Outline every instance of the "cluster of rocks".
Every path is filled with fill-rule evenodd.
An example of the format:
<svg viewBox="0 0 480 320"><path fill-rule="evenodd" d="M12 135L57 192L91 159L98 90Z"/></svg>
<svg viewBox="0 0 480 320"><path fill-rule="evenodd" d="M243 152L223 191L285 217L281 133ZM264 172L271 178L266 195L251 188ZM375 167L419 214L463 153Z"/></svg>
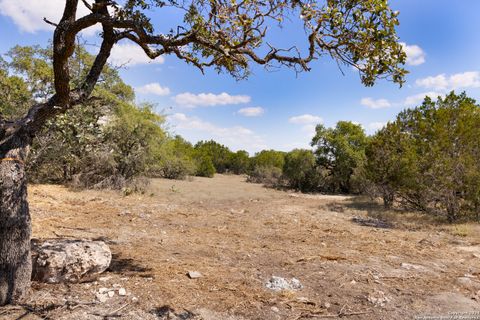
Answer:
<svg viewBox="0 0 480 320"><path fill-rule="evenodd" d="M127 292L125 288L117 288L119 289L113 288L109 288L101 287L96 294L96 296L97 300L103 303L107 301L109 298L113 298L114 297L116 293L120 296L126 296Z"/></svg>

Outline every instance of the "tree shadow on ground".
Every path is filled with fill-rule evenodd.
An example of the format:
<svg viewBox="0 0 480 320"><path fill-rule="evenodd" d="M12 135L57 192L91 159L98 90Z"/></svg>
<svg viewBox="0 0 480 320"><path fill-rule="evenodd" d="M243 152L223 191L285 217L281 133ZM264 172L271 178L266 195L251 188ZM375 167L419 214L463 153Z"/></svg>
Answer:
<svg viewBox="0 0 480 320"><path fill-rule="evenodd" d="M380 201L366 196L354 196L349 199L342 202L329 204L334 212L347 212L355 214L351 221L355 223L364 226L380 228L393 228L413 230L423 229L427 227L449 224L444 217L431 215L421 212L397 208L386 209ZM363 214L359 217L358 213Z"/></svg>
<svg viewBox="0 0 480 320"><path fill-rule="evenodd" d="M194 313L188 310L184 310L183 312L178 313L171 307L167 305L155 308L150 312L161 319L172 319L172 317L176 317L173 319L184 320L188 320L199 319Z"/></svg>
<svg viewBox="0 0 480 320"><path fill-rule="evenodd" d="M54 319L48 316L48 312L52 311L52 310L65 307L63 304L52 304L47 305L39 306L32 304L22 304L14 306L8 306L0 307L0 319L13 319L17 320L30 319L33 317L37 317L48 320L52 320Z"/></svg>
<svg viewBox="0 0 480 320"><path fill-rule="evenodd" d="M119 254L114 253L112 256L112 260L109 267L107 271L114 273L125 275L138 275L142 277L153 277L153 274L149 273L154 269L141 265L134 260L135 259L123 257Z"/></svg>

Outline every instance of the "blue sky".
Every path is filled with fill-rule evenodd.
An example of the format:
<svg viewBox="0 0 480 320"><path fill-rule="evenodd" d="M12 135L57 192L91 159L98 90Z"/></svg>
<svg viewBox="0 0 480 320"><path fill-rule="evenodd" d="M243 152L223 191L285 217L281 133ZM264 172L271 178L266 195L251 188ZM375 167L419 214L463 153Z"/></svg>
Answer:
<svg viewBox="0 0 480 320"><path fill-rule="evenodd" d="M341 74L335 62L325 59L315 62L311 72L296 75L294 71L286 69L268 72L261 67L255 66L249 80L237 81L226 75L219 75L212 70L203 75L198 70L179 61L172 56L163 57L152 63L134 46L123 43L116 47L110 62L115 64L128 63L128 68L120 72L126 82L136 88L138 101L148 101L156 103L158 110L167 113L170 130L183 136L193 142L203 139L214 139L236 150L244 149L252 153L265 148L288 150L299 147L307 147L313 135L314 125L321 122L332 127L338 120L350 120L362 124L368 133L373 133L403 109L419 104L425 95L437 96L452 90L465 91L474 98L480 98L480 44L478 40L480 0L391 0L390 4L394 10L400 10L400 25L398 32L409 57L406 68L410 71L403 89L390 82L380 81L372 88L367 88L362 85L356 72L346 66ZM46 45L52 34L52 29L42 21L43 16L55 21L62 9L64 0L0 0L0 53L4 53L14 45ZM281 34L281 41L296 41L299 35L286 31ZM84 33L84 38L90 42L95 42L95 30Z"/></svg>

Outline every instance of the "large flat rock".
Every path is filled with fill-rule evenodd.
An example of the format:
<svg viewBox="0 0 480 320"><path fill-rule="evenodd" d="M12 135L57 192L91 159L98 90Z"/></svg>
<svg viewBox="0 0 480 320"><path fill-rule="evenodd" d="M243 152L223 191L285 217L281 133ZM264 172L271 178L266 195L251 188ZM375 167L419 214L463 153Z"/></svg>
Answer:
<svg viewBox="0 0 480 320"><path fill-rule="evenodd" d="M43 241L32 241L32 256L33 268L32 279L36 281L50 283L75 283L88 281L92 281L109 267L112 257L110 249L104 242L100 241L61 239L55 239Z"/></svg>

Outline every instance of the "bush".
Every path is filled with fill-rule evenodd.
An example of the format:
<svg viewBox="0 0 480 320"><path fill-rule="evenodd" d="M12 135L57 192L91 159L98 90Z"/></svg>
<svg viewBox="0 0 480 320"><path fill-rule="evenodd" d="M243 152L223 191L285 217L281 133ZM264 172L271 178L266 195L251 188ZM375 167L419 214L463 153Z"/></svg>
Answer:
<svg viewBox="0 0 480 320"><path fill-rule="evenodd" d="M334 128L327 128L320 124L316 128L316 134L311 143L315 150L318 166L322 169L328 171L329 179L324 191L336 193L358 193L364 190L359 190L361 174L366 158L365 153L365 149L368 143L368 138L360 125L347 121L339 121Z"/></svg>
<svg viewBox="0 0 480 320"><path fill-rule="evenodd" d="M195 174L196 170L196 165L194 159L193 160L194 150L192 144L183 139L182 137L178 135L174 137L168 137L165 142L156 150L155 159L155 165L153 165L149 172L149 176L166 178L167 179L185 179L187 176Z"/></svg>
<svg viewBox="0 0 480 320"><path fill-rule="evenodd" d="M311 150L300 149L296 149L286 154L283 170L283 177L287 185L287 186L303 192L310 192L318 190L321 178L320 173L316 169L316 162L314 154Z"/></svg>
<svg viewBox="0 0 480 320"><path fill-rule="evenodd" d="M159 167L159 175L164 178L169 179L173 179L182 180L186 178L187 176L195 173L195 165L191 159L185 158L178 158L174 157L169 159L165 159Z"/></svg>
<svg viewBox="0 0 480 320"><path fill-rule="evenodd" d="M107 65L103 71L103 81L96 85L93 94L96 98L66 112L49 121L33 142L27 168L30 181L69 184L79 187L96 188L101 186L120 189L138 177L146 174L154 167L156 160L155 155L166 138L162 125L164 118L153 111L153 106L147 104L135 105L133 88L125 84L115 69ZM8 95L16 101L3 103L0 112L9 116L23 113L23 105L27 96L29 100L43 99L44 95L53 90L52 75L51 48L43 49L39 47L23 47L17 46L8 52L9 64L0 58L0 94L3 89L13 93ZM69 62L74 65L90 65L95 58L82 47L78 45ZM73 67L70 75L73 84L86 77L82 72L78 72L79 68ZM10 77L9 72L23 76L20 78Z"/></svg>
<svg viewBox="0 0 480 320"><path fill-rule="evenodd" d="M247 151L240 150L235 153L231 153L230 155L229 162L229 167L231 172L235 174L244 174L248 172L250 161L249 155Z"/></svg>
<svg viewBox="0 0 480 320"><path fill-rule="evenodd" d="M252 172L255 168L260 167L266 168L273 167L277 168L281 170L283 169L285 154L284 152L272 150L263 150L260 152L255 154L255 156L251 159L250 164L250 169Z"/></svg>
<svg viewBox="0 0 480 320"><path fill-rule="evenodd" d="M197 167L196 174L197 176L206 177L212 178L214 175L216 171L212 161L210 157L204 156L197 160Z"/></svg>
<svg viewBox="0 0 480 320"><path fill-rule="evenodd" d="M194 148L198 158L209 157L214 167L216 172L221 173L227 172L230 168L230 158L232 153L229 148L214 141L210 140L211 141L200 141L196 143Z"/></svg>
<svg viewBox="0 0 480 320"><path fill-rule="evenodd" d="M461 218L479 218L480 210L480 138L480 106L464 94L457 95L453 92L444 98L439 98L435 103L428 97L420 107L406 110L399 114L394 122L376 134L368 149L367 173L369 178L377 187L384 199L384 203L388 207L395 201L403 207L417 209L427 213L446 217L451 223Z"/></svg>
<svg viewBox="0 0 480 320"><path fill-rule="evenodd" d="M249 174L247 178L247 182L257 183L261 183L267 186L272 187L276 187L280 185L282 174L282 169L276 167L270 166L269 167L263 166L256 166Z"/></svg>

